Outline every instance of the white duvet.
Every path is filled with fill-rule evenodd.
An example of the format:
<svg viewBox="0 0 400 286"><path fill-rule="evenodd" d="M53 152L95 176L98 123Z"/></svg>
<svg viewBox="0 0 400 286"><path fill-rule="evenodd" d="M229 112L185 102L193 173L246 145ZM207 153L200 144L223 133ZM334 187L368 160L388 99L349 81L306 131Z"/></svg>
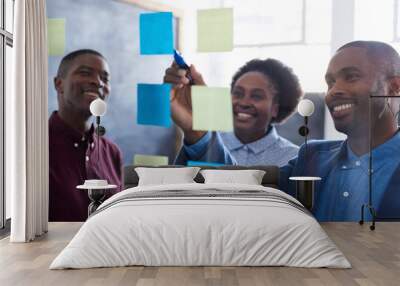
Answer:
<svg viewBox="0 0 400 286"><path fill-rule="evenodd" d="M98 213L90 217L67 246L51 264L49 269L105 267L136 265L155 266L279 266L349 268L350 264L312 216L294 205L298 201L278 190L261 186L230 184L193 184L135 187L116 194L101 205ZM197 192L202 193L224 191L250 194L254 191L262 191L282 199L266 199L248 196L204 197L179 196L171 197L129 199L118 202L121 198L153 191L165 192L174 190Z"/></svg>

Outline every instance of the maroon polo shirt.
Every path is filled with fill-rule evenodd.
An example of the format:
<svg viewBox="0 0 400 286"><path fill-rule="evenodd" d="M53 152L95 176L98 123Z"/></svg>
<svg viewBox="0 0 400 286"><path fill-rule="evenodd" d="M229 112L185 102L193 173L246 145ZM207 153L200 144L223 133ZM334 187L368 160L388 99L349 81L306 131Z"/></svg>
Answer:
<svg viewBox="0 0 400 286"><path fill-rule="evenodd" d="M89 131L83 134L75 130L66 124L58 115L57 111L54 111L49 119L49 221L85 221L87 218L88 206L90 202L86 190L79 190L75 187L83 184L86 179L107 179L109 184L114 184L118 186L117 190L112 190L109 196L122 189L122 168L123 164L121 152L117 146L106 138L100 137L99 141L92 125Z"/></svg>

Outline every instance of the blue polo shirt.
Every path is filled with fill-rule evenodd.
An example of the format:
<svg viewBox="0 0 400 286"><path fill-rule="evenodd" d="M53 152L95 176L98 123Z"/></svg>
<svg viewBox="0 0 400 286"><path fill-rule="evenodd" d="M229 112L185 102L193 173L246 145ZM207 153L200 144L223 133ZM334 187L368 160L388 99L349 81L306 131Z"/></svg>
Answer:
<svg viewBox="0 0 400 286"><path fill-rule="evenodd" d="M301 147L297 157L289 161L288 165L281 167L280 180L280 189L294 196L295 184L288 179L292 176L318 176L323 179L316 184L315 203L312 211L318 221L360 221L362 204L368 203L368 153L357 157L348 146L347 141L323 141L310 141L308 145L308 157L305 157L305 147ZM372 199L379 218L400 218L400 132L397 132L394 136L373 150L373 173L372 177L373 189ZM188 159L207 160L229 164L235 163L229 152L223 145L218 133L214 137L209 133L194 145L184 146L177 158L177 164L184 164ZM367 208L365 214L365 220L372 219ZM212 154L209 150L214 150Z"/></svg>
<svg viewBox="0 0 400 286"><path fill-rule="evenodd" d="M368 183L369 153L365 154L359 157L353 153L347 142L344 144L345 154L331 170L325 180L324 188L316 193L316 199L315 208L313 212L316 218L320 221L359 221L361 214L361 205L368 203L369 194L368 191ZM372 201L375 208L380 204L384 193L394 172L400 163L400 134L398 131L393 137L384 143L377 147L372 152ZM371 220L371 216L367 207L364 212L365 216L365 220Z"/></svg>

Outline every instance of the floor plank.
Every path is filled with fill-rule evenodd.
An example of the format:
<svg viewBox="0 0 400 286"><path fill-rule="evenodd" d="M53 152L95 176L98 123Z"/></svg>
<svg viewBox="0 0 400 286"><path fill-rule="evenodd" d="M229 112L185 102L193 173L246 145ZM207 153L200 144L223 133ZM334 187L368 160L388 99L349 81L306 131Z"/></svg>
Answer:
<svg viewBox="0 0 400 286"><path fill-rule="evenodd" d="M313 286L328 285L383 286L399 285L398 273L400 273L400 223L392 222L377 223L376 231L370 231L367 225L361 226L356 223L322 223L323 228L343 252L352 264L353 269L315 269L280 267L146 267L142 266L77 270L64 270L50 271L48 267L57 254L63 249L80 227L82 223L50 223L48 233L31 243L10 243L8 238L0 240L0 285L4 286L11 285L64 285L68 286L77 285L125 285L148 286L178 286L182 285L209 286L223 285L236 286L295 285Z"/></svg>

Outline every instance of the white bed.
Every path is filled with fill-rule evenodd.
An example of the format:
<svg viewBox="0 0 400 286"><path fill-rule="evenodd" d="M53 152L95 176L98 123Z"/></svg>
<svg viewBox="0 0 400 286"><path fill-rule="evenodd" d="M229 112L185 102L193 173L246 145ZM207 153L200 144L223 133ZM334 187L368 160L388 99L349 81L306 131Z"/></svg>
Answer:
<svg viewBox="0 0 400 286"><path fill-rule="evenodd" d="M157 186L141 186L128 189L115 195L102 204L96 213L87 220L73 239L51 264L50 269L105 267L136 265L157 266L278 266L350 268L350 264L323 230L317 221L292 197L276 189L261 186L232 184L204 184L192 183Z"/></svg>

